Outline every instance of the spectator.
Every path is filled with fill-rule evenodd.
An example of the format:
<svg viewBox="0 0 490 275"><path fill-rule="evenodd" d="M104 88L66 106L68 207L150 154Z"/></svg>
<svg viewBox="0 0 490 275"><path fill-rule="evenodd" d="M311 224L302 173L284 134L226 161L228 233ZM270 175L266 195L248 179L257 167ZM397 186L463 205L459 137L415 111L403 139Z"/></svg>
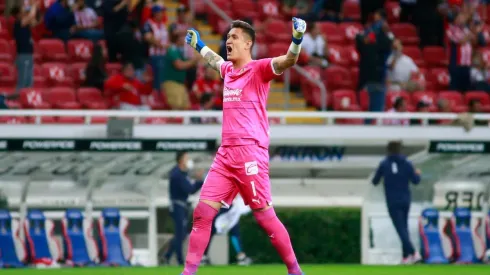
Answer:
<svg viewBox="0 0 490 275"><path fill-rule="evenodd" d="M413 15L414 19L414 23L416 26L419 34L421 47L436 45L443 46L444 36L444 21L442 16L438 11L438 7L439 1L433 0L418 0L415 5L415 11Z"/></svg>
<svg viewBox="0 0 490 275"><path fill-rule="evenodd" d="M438 112L447 113L451 113L452 111L451 105L449 101L446 99L439 99L437 103L437 110ZM446 120L441 120L437 121L437 124L442 125L449 125L453 124L453 120L444 119Z"/></svg>
<svg viewBox="0 0 490 275"><path fill-rule="evenodd" d="M322 33L318 25L312 22L307 25L311 29L304 36L302 46L303 50L309 57L310 62L314 65L325 67L329 66L328 65L327 56L328 50L328 46L326 38Z"/></svg>
<svg viewBox="0 0 490 275"><path fill-rule="evenodd" d="M319 14L319 20L321 21L325 21L340 22L344 19L343 18L342 8L344 0L325 0L327 1L323 1L323 9Z"/></svg>
<svg viewBox="0 0 490 275"><path fill-rule="evenodd" d="M85 0L76 0L73 8L76 24L74 36L80 38L89 39L95 42L103 38L103 31L98 28L99 24L97 15L94 10L86 5Z"/></svg>
<svg viewBox="0 0 490 275"><path fill-rule="evenodd" d="M213 95L209 93L204 93L200 98L199 110L204 111L208 110L208 111L213 109L214 103L214 97ZM218 121L216 118L212 117L202 117L204 118L197 117L193 117L195 118L191 118L191 121L196 124L206 124L217 123Z"/></svg>
<svg viewBox="0 0 490 275"><path fill-rule="evenodd" d="M211 95L211 101L213 102L212 109L218 110L222 110L222 85L220 80L218 80L217 72L209 66L206 66L204 76L196 81L193 86L192 91L192 98L196 100L193 101L202 102L203 95Z"/></svg>
<svg viewBox="0 0 490 275"><path fill-rule="evenodd" d="M469 113L475 114L482 113L481 104L482 103L477 100L471 100L468 105L468 109ZM488 126L488 121L482 120L474 120L474 125L479 126Z"/></svg>
<svg viewBox="0 0 490 275"><path fill-rule="evenodd" d="M469 25L471 27L469 27L472 34L474 35L475 39L472 40L472 43L474 47L482 47L486 46L486 41L485 36L483 32L483 24L478 20L472 20Z"/></svg>
<svg viewBox="0 0 490 275"><path fill-rule="evenodd" d="M125 110L150 110L149 106L143 104L142 96L151 94L152 90L149 77L146 73L144 76L145 84L135 78L135 73L133 65L129 63L125 63L122 69L122 72L114 75L108 78L104 85L104 90L119 97L120 105L120 109Z"/></svg>
<svg viewBox="0 0 490 275"><path fill-rule="evenodd" d="M391 49L392 45L392 36L386 23L383 18L382 12L378 11L373 15L374 22L367 26L365 30L356 36L356 47L359 53L360 60L359 65L359 73L358 90L366 88L369 94L369 110L380 112L384 110L386 75L386 60ZM370 124L371 120L367 119L365 123Z"/></svg>
<svg viewBox="0 0 490 275"><path fill-rule="evenodd" d="M456 16L454 24L451 24L446 32L449 44L449 63L450 85L450 90L467 91L470 87L470 70L472 54L472 42L476 39L475 35L471 32L465 24L466 20L465 14L461 13Z"/></svg>
<svg viewBox="0 0 490 275"><path fill-rule="evenodd" d="M102 11L104 23L104 34L106 42L108 52L109 62L117 62L117 57L120 52L120 48L118 44L117 36L122 27L126 24L128 19L129 13L128 7L130 0L104 0L102 3Z"/></svg>
<svg viewBox="0 0 490 275"><path fill-rule="evenodd" d="M169 26L170 34L174 34L177 32L186 32L190 28L196 28L193 23L193 17L189 9L184 5L180 5L177 10L177 20ZM192 67L187 71L186 78L186 85L189 90L192 89L192 84L196 81L197 73L197 67ZM186 58L191 58L194 54L195 50L190 46L186 44L183 48L184 56Z"/></svg>
<svg viewBox="0 0 490 275"><path fill-rule="evenodd" d="M145 70L146 62L146 57L147 47L143 39L143 35L137 21L132 21L122 29L118 37L121 48L121 59L123 63L130 63L134 66L136 73L136 77L141 80Z"/></svg>
<svg viewBox="0 0 490 275"><path fill-rule="evenodd" d="M55 37L62 40L66 42L74 33L76 29L75 22L75 18L73 13L68 3L68 0L59 0L50 6L47 10L44 17L44 21L47 29L51 31Z"/></svg>
<svg viewBox="0 0 490 275"><path fill-rule="evenodd" d="M425 113L429 113L430 111L430 103L424 100L422 100L418 102L416 106L416 112ZM421 125L423 124L423 120L421 119L410 119L410 125ZM430 124L435 124L430 120L427 122Z"/></svg>
<svg viewBox="0 0 490 275"><path fill-rule="evenodd" d="M384 8L384 4L385 0L359 0L360 4L361 14L361 23L364 25L370 21L371 20L369 20L373 13L379 10Z"/></svg>
<svg viewBox="0 0 490 275"><path fill-rule="evenodd" d="M407 106L404 98L403 97L400 97L396 98L392 108L387 111L392 113L397 112L397 113L406 112L407 110ZM384 122L385 125L405 125L403 126L409 125L409 119L386 119Z"/></svg>
<svg viewBox="0 0 490 275"><path fill-rule="evenodd" d="M417 73L419 70L412 58L404 54L403 53L403 47L400 39L395 39L393 42L393 49L391 54L387 61L388 70L387 79L387 85L389 90L393 91L397 91L404 90L412 92L417 90L420 88L418 82L412 80L413 73Z"/></svg>
<svg viewBox="0 0 490 275"><path fill-rule="evenodd" d="M143 31L145 40L149 45L149 54L150 62L153 72L153 88L157 90L161 90L163 88L161 86L163 82L164 73L165 69L165 56L167 52L167 49L169 46L167 26L163 22L162 24L163 10L162 6L155 5L152 9L152 18L148 20L144 27Z"/></svg>
<svg viewBox="0 0 490 275"><path fill-rule="evenodd" d="M220 43L219 54L226 62L227 59L227 53L226 46L226 42L228 38L228 34L231 28L228 28L223 34L222 38ZM257 58L257 47L253 47L252 50L252 58ZM242 20L252 26L253 26L253 22L248 18L246 18ZM256 28L257 33L259 28L260 30L260 27L256 27ZM267 23L262 23L265 24Z"/></svg>
<svg viewBox="0 0 490 275"><path fill-rule="evenodd" d="M483 91L490 92L490 83L489 85L488 81L490 78L490 74L488 70L488 66L483 57L481 53L476 53L473 59L473 62L470 75L471 75L471 88L475 90L479 90Z"/></svg>
<svg viewBox="0 0 490 275"><path fill-rule="evenodd" d="M107 73L105 67L105 60L102 47L100 45L96 45L93 50L92 57L85 70L85 80L83 84L84 87L92 87L97 88L102 91L104 88L104 83L107 77Z"/></svg>
<svg viewBox="0 0 490 275"><path fill-rule="evenodd" d="M163 5L163 1L159 0L146 0L146 2L144 8L143 8L140 22L142 27L152 16L152 10L153 6L157 5L161 6L164 10L162 19L162 23L167 24L168 19L165 11L165 6Z"/></svg>
<svg viewBox="0 0 490 275"><path fill-rule="evenodd" d="M170 37L172 43L166 55L164 69L165 80L163 84L168 103L173 110L185 110L190 108L189 96L185 84L187 70L195 66L199 60L200 55L195 54L191 59L186 59L180 49L185 45L185 37L186 33L179 33Z"/></svg>
<svg viewBox="0 0 490 275"><path fill-rule="evenodd" d="M37 24L36 16L37 10L37 5L33 5L29 11L25 11L19 6L13 7L11 13L15 19L13 33L16 44L16 50L17 88L17 92L21 89L31 87L33 83L33 43L31 31L31 28Z"/></svg>

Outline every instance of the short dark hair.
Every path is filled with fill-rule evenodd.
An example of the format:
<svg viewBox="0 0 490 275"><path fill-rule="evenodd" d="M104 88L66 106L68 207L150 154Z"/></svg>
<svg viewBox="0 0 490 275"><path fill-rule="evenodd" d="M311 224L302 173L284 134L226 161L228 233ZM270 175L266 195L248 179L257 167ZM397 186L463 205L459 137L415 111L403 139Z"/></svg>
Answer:
<svg viewBox="0 0 490 275"><path fill-rule="evenodd" d="M403 97L397 97L395 100L395 101L393 105L394 108L397 109L402 106L403 103L405 103L405 101Z"/></svg>
<svg viewBox="0 0 490 275"><path fill-rule="evenodd" d="M13 7L12 7L10 11L10 15L15 17L19 15L21 12L21 6L17 5Z"/></svg>
<svg viewBox="0 0 490 275"><path fill-rule="evenodd" d="M400 141L390 141L387 146L387 153L390 155L400 154L401 152L402 146L402 142Z"/></svg>
<svg viewBox="0 0 490 275"><path fill-rule="evenodd" d="M187 153L187 151L183 151L185 150L181 151L178 151L176 154L176 162L179 163L180 163L180 162L182 159Z"/></svg>
<svg viewBox="0 0 490 275"><path fill-rule="evenodd" d="M236 28L240 28L244 32L251 38L253 45L252 43L252 47L255 43L256 35L254 28L248 23L244 21L240 20L236 20L232 22L230 30L231 29Z"/></svg>

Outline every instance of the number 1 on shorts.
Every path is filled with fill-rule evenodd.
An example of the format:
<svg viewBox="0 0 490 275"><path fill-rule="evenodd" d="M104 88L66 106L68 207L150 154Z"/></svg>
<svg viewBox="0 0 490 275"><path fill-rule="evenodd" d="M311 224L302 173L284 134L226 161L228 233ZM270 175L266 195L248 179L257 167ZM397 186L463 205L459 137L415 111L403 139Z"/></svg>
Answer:
<svg viewBox="0 0 490 275"><path fill-rule="evenodd" d="M250 182L252 189L254 198L255 197L257 196L256 191L255 185L254 181L252 181Z"/></svg>

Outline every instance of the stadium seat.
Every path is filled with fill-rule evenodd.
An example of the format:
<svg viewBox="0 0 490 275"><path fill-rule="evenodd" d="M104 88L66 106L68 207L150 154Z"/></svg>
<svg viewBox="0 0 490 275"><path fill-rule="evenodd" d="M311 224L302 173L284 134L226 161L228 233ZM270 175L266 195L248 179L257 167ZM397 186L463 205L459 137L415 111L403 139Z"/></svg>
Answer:
<svg viewBox="0 0 490 275"><path fill-rule="evenodd" d="M310 82L311 81L306 78L300 78L300 85L302 93L308 105L313 105L313 94L312 92L315 85ZM312 78L317 79L319 80L321 76L321 72L319 67L314 66L306 66L302 68L308 72Z"/></svg>
<svg viewBox="0 0 490 275"><path fill-rule="evenodd" d="M251 0L232 0L232 9L233 13L236 18L247 18L253 21L254 20L258 18L259 16L258 8L256 2Z"/></svg>
<svg viewBox="0 0 490 275"><path fill-rule="evenodd" d="M62 63L45 63L42 65L43 75L45 76L50 87L56 86L67 87L73 87L73 80L69 73L68 69L66 65Z"/></svg>
<svg viewBox="0 0 490 275"><path fill-rule="evenodd" d="M267 33L272 33L275 35L271 35L267 36L269 40L267 41L270 43L282 42L289 43L291 39L291 23L280 20L275 19L271 19L271 20L267 22L265 28L267 31Z"/></svg>
<svg viewBox="0 0 490 275"><path fill-rule="evenodd" d="M13 27L14 18L12 17L7 18L3 16L0 15L0 38L7 39L12 39Z"/></svg>
<svg viewBox="0 0 490 275"><path fill-rule="evenodd" d="M116 74L120 72L121 72L122 66L120 63L107 63L105 67L106 67L107 74L110 76L111 75Z"/></svg>
<svg viewBox="0 0 490 275"><path fill-rule="evenodd" d="M359 54L354 46L348 46L344 47L344 54L345 58L349 61L349 65L354 68L358 69L357 66L359 64L359 60L360 60ZM353 77L354 79L354 76ZM357 80L357 77L356 78Z"/></svg>
<svg viewBox="0 0 490 275"><path fill-rule="evenodd" d="M349 110L354 107L354 108L358 107L356 92L353 90L335 90L332 95L333 99L333 106L334 110L342 111L346 111Z"/></svg>
<svg viewBox="0 0 490 275"><path fill-rule="evenodd" d="M73 80L75 86L78 87L82 85L84 83L85 79L85 70L87 66L87 63L83 62L79 62L77 63L73 63L70 68L70 74Z"/></svg>
<svg viewBox="0 0 490 275"><path fill-rule="evenodd" d="M67 44L68 53L69 59L70 57L71 62L86 62L90 60L94 46L92 41L84 39L72 39L74 40L69 40Z"/></svg>
<svg viewBox="0 0 490 275"><path fill-rule="evenodd" d="M445 50L443 47L433 46L427 46L429 47L424 47L422 51L424 59L427 65L428 66L432 68L437 67L447 67L449 63L447 55Z"/></svg>
<svg viewBox="0 0 490 275"><path fill-rule="evenodd" d="M53 88L44 90L43 98L47 102L52 105L53 108L60 109L81 109L81 104L77 100L75 90L69 87L57 87Z"/></svg>
<svg viewBox="0 0 490 275"><path fill-rule="evenodd" d="M62 260L62 251L59 243L54 236L54 223L50 219L46 219L41 210L30 210L27 215L25 223L25 230L28 252L31 264L40 264L50 266L56 266L58 261Z"/></svg>
<svg viewBox="0 0 490 275"><path fill-rule="evenodd" d="M359 3L354 1L344 1L343 6L343 12L344 18L355 21L360 21L361 17L360 8Z"/></svg>
<svg viewBox="0 0 490 275"><path fill-rule="evenodd" d="M328 39L328 43L331 44L343 44L345 41L344 35L337 25L337 24L329 22L318 22L317 25L320 29L321 33L325 35Z"/></svg>
<svg viewBox="0 0 490 275"><path fill-rule="evenodd" d="M148 98L148 103L152 110L164 110L169 109L169 108L166 103L166 98L159 91L155 90L154 89L152 93Z"/></svg>
<svg viewBox="0 0 490 275"><path fill-rule="evenodd" d="M21 106L24 108L35 109L49 109L51 108L51 104L47 103L44 99L43 97L44 93L44 89L34 88L26 88L20 90L20 100Z"/></svg>
<svg viewBox="0 0 490 275"><path fill-rule="evenodd" d="M93 232L92 221L88 219L85 219L81 211L77 209L70 209L66 211L65 216L62 220L62 224L64 243L65 258L68 263L75 266L88 266L96 264L98 261L98 255L97 244L93 237Z"/></svg>
<svg viewBox="0 0 490 275"><path fill-rule="evenodd" d="M22 233L21 226L18 220L12 218L8 210L0 209L0 267L8 268L11 267L24 267L27 259L27 253L25 245L25 238Z"/></svg>
<svg viewBox="0 0 490 275"><path fill-rule="evenodd" d="M397 24L393 24L390 28L393 33L396 37L400 39L403 45L418 45L419 43L419 38L416 29L412 24L404 23L399 23Z"/></svg>
<svg viewBox="0 0 490 275"><path fill-rule="evenodd" d="M85 122L85 118L83 117L57 117L59 118L55 118L54 123L61 124L84 124Z"/></svg>
<svg viewBox="0 0 490 275"><path fill-rule="evenodd" d="M412 58L415 64L420 68L425 66L425 62L421 51L418 47L414 46L408 46L403 48L403 53L408 56Z"/></svg>
<svg viewBox="0 0 490 275"><path fill-rule="evenodd" d="M353 89L355 88L351 80L350 73L347 69L339 66L330 66L324 70L323 73L322 79L327 81L327 90L348 89Z"/></svg>
<svg viewBox="0 0 490 275"><path fill-rule="evenodd" d="M84 108L96 110L103 110L108 108L108 106L104 99L102 95L102 92L96 88L79 88L77 92L78 98L78 100Z"/></svg>
<svg viewBox="0 0 490 275"><path fill-rule="evenodd" d="M68 55L66 54L65 45L63 41L58 39L41 39L38 43L39 50L43 61L46 62L66 62L68 59Z"/></svg>
<svg viewBox="0 0 490 275"><path fill-rule="evenodd" d="M11 47L11 45L9 41L5 39L0 39L0 62L13 62L14 58L14 51Z"/></svg>
<svg viewBox="0 0 490 275"><path fill-rule="evenodd" d="M430 70L429 74L428 79L430 82L434 83L436 89L439 90L444 90L448 88L450 81L450 76L447 69L445 68L435 68Z"/></svg>
<svg viewBox="0 0 490 275"><path fill-rule="evenodd" d="M269 18L280 18L281 16L279 8L279 4L278 1L274 0L259 0L258 2L259 12L259 16L260 20L264 21Z"/></svg>
<svg viewBox="0 0 490 275"><path fill-rule="evenodd" d="M346 67L351 64L351 60L347 54L348 54L344 47L339 45L332 44L328 46L328 51L327 55L330 62L332 64L341 66Z"/></svg>
<svg viewBox="0 0 490 275"><path fill-rule="evenodd" d="M129 225L129 221L125 218L120 216L119 210L114 208L107 208L102 210L102 214L99 220L99 230L102 252L102 262L104 265L115 266L129 266L132 255L132 245L126 234L127 229Z"/></svg>
<svg viewBox="0 0 490 275"><path fill-rule="evenodd" d="M363 111L367 111L369 108L369 94L366 89L359 91L359 104L361 108Z"/></svg>
<svg viewBox="0 0 490 275"><path fill-rule="evenodd" d="M441 91L440 93L439 91L438 98L441 99L445 99L449 101L451 105L452 108L455 108L460 106L464 106L463 104L464 102L463 97L461 93L456 91Z"/></svg>
<svg viewBox="0 0 490 275"><path fill-rule="evenodd" d="M401 10L398 1L395 2L391 1L386 1L385 4L384 8L386 12L387 18L387 20L389 24L397 23L399 22L400 12Z"/></svg>
<svg viewBox="0 0 490 275"><path fill-rule="evenodd" d="M12 86L16 84L17 76L16 68L12 64L5 62L0 62L0 82L2 86Z"/></svg>
<svg viewBox="0 0 490 275"><path fill-rule="evenodd" d="M454 209L453 217L450 222L452 236L452 244L455 252L454 259L456 263L480 263L484 255L478 255L475 249L475 241L478 242L484 246L483 240L478 232L479 225L474 227L472 224L471 210L467 208L463 208L459 207L459 208ZM481 223L481 219L477 220Z"/></svg>
<svg viewBox="0 0 490 275"><path fill-rule="evenodd" d="M431 91L418 91L412 93L412 103L415 105L421 101L423 101L428 103L431 105L435 105L437 102L437 94Z"/></svg>
<svg viewBox="0 0 490 275"><path fill-rule="evenodd" d="M464 104L467 106L471 101L475 100L481 103L482 107L486 107L490 106L490 97L486 92L482 91L467 91L464 95Z"/></svg>
<svg viewBox="0 0 490 275"><path fill-rule="evenodd" d="M419 231L420 239L421 255L425 263L430 264L442 264L449 263L443 248L441 236L441 232L439 226L439 214L437 209L430 208L424 210L419 218Z"/></svg>
<svg viewBox="0 0 490 275"><path fill-rule="evenodd" d="M363 26L359 23L349 22L345 22L339 24L341 31L344 35L345 42L350 44L354 43L357 34L361 32L363 30Z"/></svg>

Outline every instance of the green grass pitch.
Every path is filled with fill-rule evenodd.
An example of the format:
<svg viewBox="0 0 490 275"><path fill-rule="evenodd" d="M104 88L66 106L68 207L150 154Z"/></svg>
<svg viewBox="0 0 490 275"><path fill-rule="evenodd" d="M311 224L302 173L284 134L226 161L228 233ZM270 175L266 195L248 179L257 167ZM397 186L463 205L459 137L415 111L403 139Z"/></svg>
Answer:
<svg viewBox="0 0 490 275"><path fill-rule="evenodd" d="M490 267L482 265L460 266L453 265L437 266L427 266L423 265L407 266L372 266L350 265L304 265L303 269L307 275L462 275L477 275L490 274ZM28 269L6 270L1 271L2 275L80 275L179 275L183 268L171 267L145 268L135 268L77 268L55 269ZM197 275L286 275L286 271L283 266L263 265L256 265L248 267L229 266L217 267L201 267Z"/></svg>

